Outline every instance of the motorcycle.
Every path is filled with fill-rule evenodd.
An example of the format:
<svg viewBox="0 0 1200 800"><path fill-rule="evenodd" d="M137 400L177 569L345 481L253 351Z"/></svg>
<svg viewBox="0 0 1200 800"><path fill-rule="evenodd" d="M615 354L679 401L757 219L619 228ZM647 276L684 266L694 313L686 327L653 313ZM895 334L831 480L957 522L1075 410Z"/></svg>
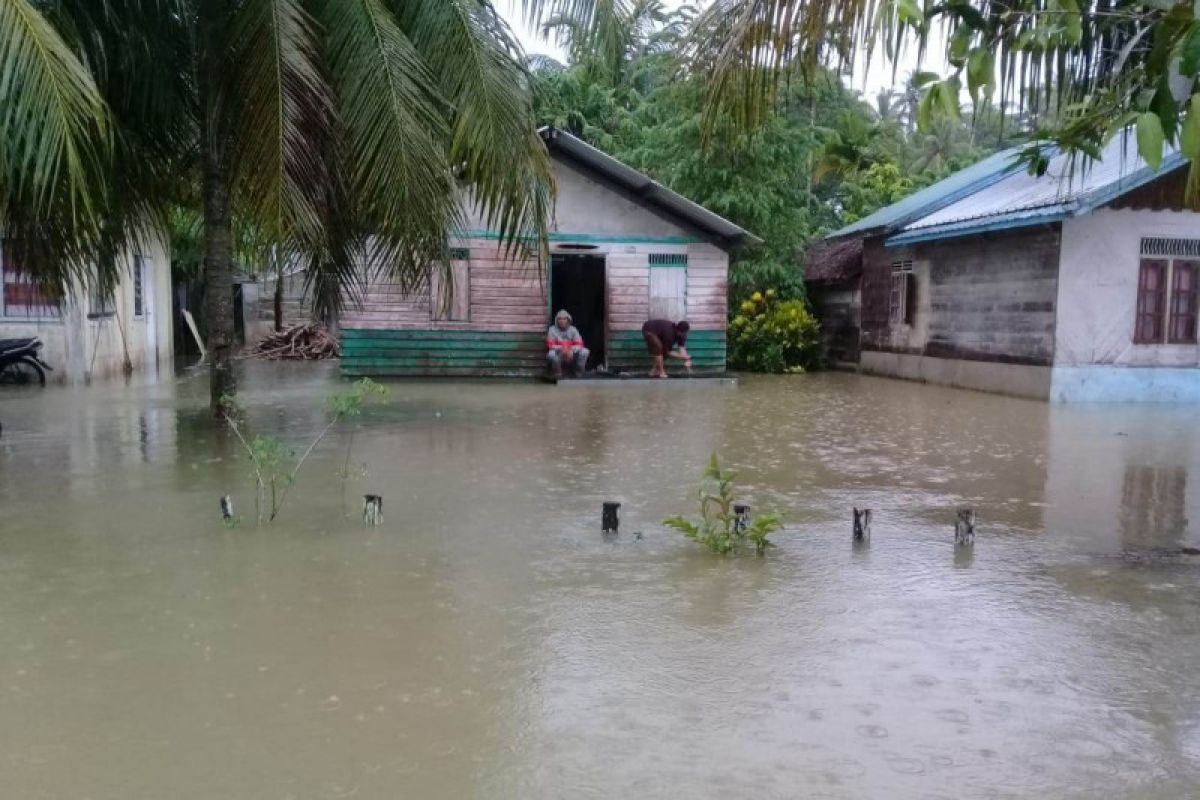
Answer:
<svg viewBox="0 0 1200 800"><path fill-rule="evenodd" d="M0 384L25 385L36 384L44 386L46 382L46 372L53 369L38 355L38 351L43 347L43 343L35 337L15 339L0 339Z"/></svg>

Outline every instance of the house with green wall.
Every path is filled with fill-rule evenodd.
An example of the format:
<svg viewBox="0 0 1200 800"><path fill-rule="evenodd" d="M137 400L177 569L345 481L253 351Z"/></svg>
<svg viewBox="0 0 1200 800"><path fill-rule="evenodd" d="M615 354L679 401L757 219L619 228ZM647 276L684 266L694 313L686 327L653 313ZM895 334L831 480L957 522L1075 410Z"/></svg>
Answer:
<svg viewBox="0 0 1200 800"><path fill-rule="evenodd" d="M643 323L651 318L686 319L692 324L687 346L697 372L719 373L726 369L727 283L730 251L741 244L758 240L751 233L687 199L564 131L546 127L540 132L552 158L557 186L548 269L505 252L496 235L477 219L474 228L460 230L450 242L451 269L447 277L435 276L427 288L414 293L380 279L369 284L360 303L345 312L340 321L344 373L353 376L533 376L544 372L546 330L557 308L568 309L592 354L591 368L602 366L610 372L645 372L650 366L640 331Z"/></svg>

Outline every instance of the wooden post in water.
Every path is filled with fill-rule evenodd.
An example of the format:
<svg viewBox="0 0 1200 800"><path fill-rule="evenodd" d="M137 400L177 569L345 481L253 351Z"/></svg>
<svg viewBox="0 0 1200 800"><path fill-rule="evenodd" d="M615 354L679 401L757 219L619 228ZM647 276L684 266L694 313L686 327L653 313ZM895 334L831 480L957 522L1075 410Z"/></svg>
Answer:
<svg viewBox="0 0 1200 800"><path fill-rule="evenodd" d="M747 504L737 503L733 505L734 517L734 528L735 532L741 533L745 531L749 521L749 514L750 508Z"/></svg>
<svg viewBox="0 0 1200 800"><path fill-rule="evenodd" d="M602 532L618 532L619 524L619 510L621 503L613 501L604 501L602 508Z"/></svg>
<svg viewBox="0 0 1200 800"><path fill-rule="evenodd" d="M859 509L853 506L853 533L852 537L854 542L869 542L871 538L871 525L872 511L869 509Z"/></svg>
<svg viewBox="0 0 1200 800"><path fill-rule="evenodd" d="M366 494L364 497L363 518L364 524L375 526L381 523L383 519L382 505L382 496L373 494Z"/></svg>
<svg viewBox="0 0 1200 800"><path fill-rule="evenodd" d="M970 546L974 544L975 536L975 512L971 509L960 509L957 513L957 519L955 525L955 542L956 546Z"/></svg>

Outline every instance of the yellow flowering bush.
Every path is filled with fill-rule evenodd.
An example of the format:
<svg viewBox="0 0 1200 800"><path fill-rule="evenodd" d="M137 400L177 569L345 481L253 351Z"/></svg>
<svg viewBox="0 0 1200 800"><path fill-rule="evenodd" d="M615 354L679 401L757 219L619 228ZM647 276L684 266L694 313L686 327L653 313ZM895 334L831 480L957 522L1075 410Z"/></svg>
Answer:
<svg viewBox="0 0 1200 800"><path fill-rule="evenodd" d="M818 323L801 300L777 301L778 294L773 288L762 292L755 291L749 299L740 304L738 314L731 320L729 332L730 362L735 369L769 373L802 372L816 367L819 357L819 328Z"/></svg>

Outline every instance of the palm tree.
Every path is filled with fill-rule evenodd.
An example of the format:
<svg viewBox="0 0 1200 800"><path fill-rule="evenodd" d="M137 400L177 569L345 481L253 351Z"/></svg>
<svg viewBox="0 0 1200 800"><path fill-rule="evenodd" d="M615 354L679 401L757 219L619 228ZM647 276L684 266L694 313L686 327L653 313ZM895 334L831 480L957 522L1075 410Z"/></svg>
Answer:
<svg viewBox="0 0 1200 800"><path fill-rule="evenodd" d="M1139 152L1152 166L1162 162L1164 144L1177 142L1184 156L1192 161L1191 200L1200 201L1200 59L1195 45L1200 27L1200 6L1184 3L1147 3L1142 0L1087 0L1064 4L1054 0L970 0L953 4L897 0L712 0L691 30L688 72L703 76L707 84L706 130L713 130L718 115L730 115L742 129L754 126L776 110L776 89L790 75L812 77L824 65L853 63L857 56L880 52L894 65L910 47L924 58L934 30L945 46L942 56L949 67L943 74L917 73L922 100L917 127L926 130L933 115L953 116L960 87L965 85L977 111L996 97L1001 110L1069 109L1039 129L1036 135L1069 150L1095 154L1119 130L1136 122ZM523 0L529 15L566 11L586 25L602 18L604 9L627 0ZM1035 166L1042 150L1035 143L1024 155Z"/></svg>
<svg viewBox="0 0 1200 800"><path fill-rule="evenodd" d="M319 309L328 310L353 297L363 277L384 269L410 289L424 282L430 265L445 264L445 236L460 222L460 197L468 193L511 249L545 242L553 189L548 157L534 128L528 77L519 45L488 0L57 0L0 0L0 219L32 275L51 287L92 280L108 286L117 279L114 254L145 236L148 226L164 227L173 204L193 202L203 215L203 252L213 408L236 388L230 363L233 342L232 267L237 227L248 226L265 252L307 268Z"/></svg>
<svg viewBox="0 0 1200 800"><path fill-rule="evenodd" d="M541 27L544 36L551 37L568 52L571 64L588 70L593 78L603 79L613 86L625 80L627 69L641 57L660 50L672 34L681 34L681 23L695 14L689 7L668 12L664 0L597 0L593 11L581 10L580 6L564 3L546 17Z"/></svg>

